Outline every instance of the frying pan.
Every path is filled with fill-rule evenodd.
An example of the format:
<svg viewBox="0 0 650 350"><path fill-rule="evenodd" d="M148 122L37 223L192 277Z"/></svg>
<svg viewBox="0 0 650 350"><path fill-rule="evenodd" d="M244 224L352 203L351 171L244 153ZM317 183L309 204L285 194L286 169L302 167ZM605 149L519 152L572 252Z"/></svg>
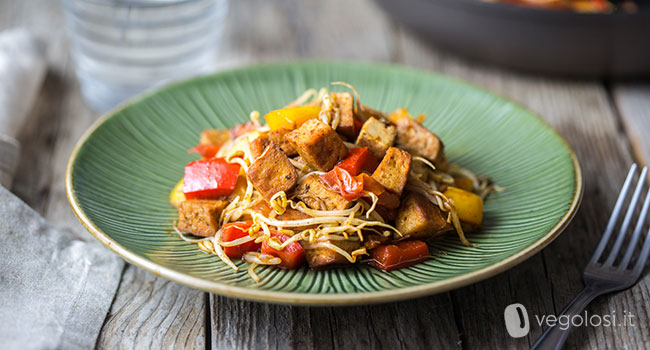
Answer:
<svg viewBox="0 0 650 350"><path fill-rule="evenodd" d="M538 9L497 3L487 3L475 0L375 0L386 12L424 38L438 45L468 57L522 70L556 75L605 78L612 77L637 77L650 75L650 8L642 0L636 13L615 12L606 14Z"/></svg>

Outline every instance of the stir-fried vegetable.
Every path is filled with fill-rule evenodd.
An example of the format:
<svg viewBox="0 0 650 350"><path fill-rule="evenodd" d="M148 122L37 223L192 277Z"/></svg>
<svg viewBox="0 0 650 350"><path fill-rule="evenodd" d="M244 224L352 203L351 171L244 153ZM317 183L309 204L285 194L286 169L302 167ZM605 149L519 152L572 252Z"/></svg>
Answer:
<svg viewBox="0 0 650 350"><path fill-rule="evenodd" d="M272 248L268 241L263 241L261 249L262 253L280 258L281 262L279 266L289 269L294 269L300 266L305 260L305 252L302 246L297 242L292 242L290 243L282 249L276 249ZM291 238L287 235L271 232L271 239L278 239L280 243L284 243Z"/></svg>
<svg viewBox="0 0 650 350"><path fill-rule="evenodd" d="M185 195L183 192L184 181L180 180L175 186L171 192L169 198L170 203L176 208L178 208L181 202L185 201L186 199Z"/></svg>
<svg viewBox="0 0 650 350"><path fill-rule="evenodd" d="M356 176L352 176L349 171L336 165L334 169L320 176L321 178L326 185L331 189L340 193L346 200L351 201L358 199L368 193L372 193L377 196L381 196L386 191L384 187L366 173L362 173Z"/></svg>
<svg viewBox="0 0 650 350"><path fill-rule="evenodd" d="M293 130L308 120L318 117L321 109L320 107L304 106L300 106L296 107L293 107L276 110L270 112L265 115L265 119L271 131L272 130L276 130L282 128Z"/></svg>
<svg viewBox="0 0 650 350"><path fill-rule="evenodd" d="M475 227L481 227L483 216L483 201L478 195L455 187L449 187L443 194L452 200L457 213L460 220Z"/></svg>
<svg viewBox="0 0 650 350"><path fill-rule="evenodd" d="M376 169L379 163L378 159L371 154L367 147L362 147L358 148L354 148L349 150L348 154L345 159L341 160L336 166L346 170L353 176L357 175L361 172L366 172L370 174Z"/></svg>
<svg viewBox="0 0 650 350"><path fill-rule="evenodd" d="M250 121L238 125L229 130L232 138L234 139L250 132L255 131L257 127L256 124L251 121Z"/></svg>
<svg viewBox="0 0 650 350"><path fill-rule="evenodd" d="M401 241L394 244L385 245L372 249L370 254L371 258L371 264L376 267L385 271L389 271L413 265L429 258L430 254L427 245L423 241L415 240L411 240L409 241Z"/></svg>
<svg viewBox="0 0 650 350"><path fill-rule="evenodd" d="M200 144L188 150L188 152L192 153L196 153L200 154L203 158L211 158L215 156L219 150L221 146L206 144Z"/></svg>
<svg viewBox="0 0 650 350"><path fill-rule="evenodd" d="M250 236L248 232L253 223L251 220L246 222L241 222L229 223L223 226L221 240L226 243ZM231 258L241 258L245 252L253 252L259 250L261 246L261 243L256 243L252 237L250 241L249 241L232 246L224 246L223 250L226 255Z"/></svg>
<svg viewBox="0 0 650 350"><path fill-rule="evenodd" d="M228 195L234 190L239 172L240 168L240 164L229 163L223 158L212 158L210 159L200 160L194 161L185 166L185 170L183 190L184 194L187 199L206 199L215 198Z"/></svg>

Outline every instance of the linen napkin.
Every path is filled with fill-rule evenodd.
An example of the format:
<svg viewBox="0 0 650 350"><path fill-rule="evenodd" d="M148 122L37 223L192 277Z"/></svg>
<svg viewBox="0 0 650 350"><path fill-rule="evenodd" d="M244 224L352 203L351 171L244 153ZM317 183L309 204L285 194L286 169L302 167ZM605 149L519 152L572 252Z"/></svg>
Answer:
<svg viewBox="0 0 650 350"><path fill-rule="evenodd" d="M0 277L0 349L84 349L93 348L102 325L109 310L118 285L124 262L96 241L87 243L76 238L72 232L60 229L49 224L38 214L8 190L18 161L19 144L15 139L40 87L46 67L44 56L44 45L23 29L0 33L0 185Z"/></svg>

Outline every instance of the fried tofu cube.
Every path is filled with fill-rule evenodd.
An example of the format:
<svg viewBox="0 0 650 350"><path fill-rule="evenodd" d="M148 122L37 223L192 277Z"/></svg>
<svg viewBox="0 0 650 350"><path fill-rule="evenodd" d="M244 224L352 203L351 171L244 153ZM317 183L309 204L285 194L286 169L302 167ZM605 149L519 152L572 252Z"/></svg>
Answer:
<svg viewBox="0 0 650 350"><path fill-rule="evenodd" d="M397 209L400 205L400 199L399 195L392 193L388 191L384 191L381 195L378 196L378 200L376 205L375 210L385 221L390 221L394 220L397 214Z"/></svg>
<svg viewBox="0 0 650 350"><path fill-rule="evenodd" d="M277 220L285 221L300 220L309 219L312 217L311 216L298 210L290 208L286 208L285 213L281 214L276 217Z"/></svg>
<svg viewBox="0 0 650 350"><path fill-rule="evenodd" d="M443 213L438 206L434 204L421 194L409 192L403 200L395 220L395 226L403 235L418 239L426 239L434 237L448 231L452 230L452 225L446 222L446 214ZM400 238L395 232L394 238Z"/></svg>
<svg viewBox="0 0 650 350"><path fill-rule="evenodd" d="M372 177L389 191L398 195L401 195L407 181L408 174L410 170L411 160L411 155L407 152L401 149L393 147L390 147L379 165L372 175Z"/></svg>
<svg viewBox="0 0 650 350"><path fill-rule="evenodd" d="M211 237L215 235L219 227L219 219L222 211L229 202L222 200L187 200L180 203L178 210L179 216L177 227L180 231L203 237Z"/></svg>
<svg viewBox="0 0 650 350"><path fill-rule="evenodd" d="M377 119L381 119L382 120L387 119L387 117L384 113L380 111L364 105L360 105L360 112L358 116L361 121L363 121L367 120L367 118L373 117Z"/></svg>
<svg viewBox="0 0 650 350"><path fill-rule="evenodd" d="M392 221L396 218L397 214L397 208L389 208L379 205L377 205L375 209L376 212L386 221Z"/></svg>
<svg viewBox="0 0 650 350"><path fill-rule="evenodd" d="M271 197L280 191L289 192L297 182L298 174L286 155L276 144L271 143L264 151L249 167L247 173L248 179L252 182L254 186L261 194L265 200L270 201Z"/></svg>
<svg viewBox="0 0 650 350"><path fill-rule="evenodd" d="M388 148L392 146L395 140L396 134L395 126L388 126L374 118L370 117L363 125L356 140L356 144L361 147L367 147L373 155L379 159L383 158Z"/></svg>
<svg viewBox="0 0 650 350"><path fill-rule="evenodd" d="M332 169L336 163L346 156L348 151L342 140L334 130L328 125L317 119L311 119L304 123L297 129L285 135L286 140L293 146L301 157L305 160L308 165L317 170L322 171L328 171Z"/></svg>
<svg viewBox="0 0 650 350"><path fill-rule="evenodd" d="M251 153L254 160L255 159L260 156L267 146L273 143L279 146L286 155L290 157L298 154L295 149L285 138L285 136L290 130L283 128L281 128L276 130L270 131L262 134L253 140L250 144Z"/></svg>
<svg viewBox="0 0 650 350"><path fill-rule="evenodd" d="M337 127L336 131L348 139L353 140L355 135L354 124L354 111L353 107L354 103L354 99L351 93L332 93L333 109L340 115L340 121Z"/></svg>
<svg viewBox="0 0 650 350"><path fill-rule="evenodd" d="M286 210L283 214L276 216L276 220L286 221L303 220L312 218L311 216L300 211L290 208L286 208ZM314 226L307 225L305 226L301 226L285 227L292 230L295 232L299 232L307 229Z"/></svg>
<svg viewBox="0 0 650 350"><path fill-rule="evenodd" d="M341 265L352 264L349 260L340 254L326 247L322 247L309 249L307 243L306 245L305 254L307 262L311 269L315 270ZM333 244L349 253L361 247L361 242L357 241L337 240L330 240L329 243Z"/></svg>
<svg viewBox="0 0 650 350"><path fill-rule="evenodd" d="M364 240L363 245L366 249L372 249L385 244L392 239L391 238L390 236L385 236L374 233L371 233L366 235Z"/></svg>
<svg viewBox="0 0 650 350"><path fill-rule="evenodd" d="M432 162L437 166L443 166L445 162L444 153L444 145L438 136L427 129L411 117L405 109L399 109L387 117L396 125L396 138L395 142L396 146L406 150L415 156L419 156L427 159Z"/></svg>
<svg viewBox="0 0 650 350"><path fill-rule="evenodd" d="M298 186L296 190L296 196L308 206L313 209L322 210L341 210L346 209L350 206L350 201L348 201L339 193L329 189L317 174L312 174L303 180Z"/></svg>
<svg viewBox="0 0 650 350"><path fill-rule="evenodd" d="M204 145L209 145L220 146L224 144L231 139L231 135L230 130L226 129L225 130L215 129L206 129L201 132L199 144Z"/></svg>
<svg viewBox="0 0 650 350"><path fill-rule="evenodd" d="M256 138L252 141L250 141L250 146L249 144L252 159L254 160L261 156L264 151L271 143L270 139L267 136L263 134Z"/></svg>
<svg viewBox="0 0 650 350"><path fill-rule="evenodd" d="M248 183L245 175L240 174L237 179L237 181L233 190L230 195L227 196L227 200L230 201L234 200L237 196L241 199L243 199L245 195L248 185Z"/></svg>

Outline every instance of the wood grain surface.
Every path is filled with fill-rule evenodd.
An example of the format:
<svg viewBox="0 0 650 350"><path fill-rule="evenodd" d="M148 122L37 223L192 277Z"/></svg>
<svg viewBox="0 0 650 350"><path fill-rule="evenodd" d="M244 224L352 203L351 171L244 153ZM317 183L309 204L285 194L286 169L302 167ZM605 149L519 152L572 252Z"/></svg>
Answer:
<svg viewBox="0 0 650 350"><path fill-rule="evenodd" d="M368 306L333 308L289 307L236 300L189 289L127 264L120 285L97 343L97 348L234 349L260 348L355 349L421 349L442 348L483 349L528 348L543 331L532 319L535 315L556 314L582 287L581 272L599 238L627 169L633 161L647 164L650 143L644 133L650 130L650 84L639 82L572 81L514 72L459 58L429 45L392 21L370 0L345 1L251 0L232 2L217 63L219 69L266 61L309 58L366 60L399 63L440 72L460 78L503 95L533 110L558 130L576 151L585 173L585 193L580 210L564 234L542 252L509 271L482 282L447 293L403 302ZM0 1L0 29L26 25L49 42L50 71L20 139L24 148L14 191L50 220L89 238L66 203L63 186L64 165L75 142L98 115L83 105L67 49L59 0ZM650 277L646 273L638 284L623 292L599 298L588 308L589 314L633 313L636 327L580 327L573 332L567 344L568 349L625 348L650 348ZM525 305L533 323L529 336L515 340L506 333L502 317L505 306L517 302Z"/></svg>

